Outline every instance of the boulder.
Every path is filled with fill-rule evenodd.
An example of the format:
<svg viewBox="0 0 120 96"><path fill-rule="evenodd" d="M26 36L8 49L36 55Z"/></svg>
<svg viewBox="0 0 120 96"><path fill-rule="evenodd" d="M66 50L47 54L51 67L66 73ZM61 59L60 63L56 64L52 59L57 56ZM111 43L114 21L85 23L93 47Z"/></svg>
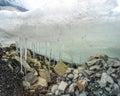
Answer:
<svg viewBox="0 0 120 96"><path fill-rule="evenodd" d="M62 62L58 62L58 64L54 67L54 71L59 75L61 76L64 75L64 74L66 71L68 67L67 65Z"/></svg>
<svg viewBox="0 0 120 96"><path fill-rule="evenodd" d="M111 76L110 76L106 73L102 73L101 79L99 83L101 87L105 87L107 83L108 82L112 84L114 83L114 82Z"/></svg>

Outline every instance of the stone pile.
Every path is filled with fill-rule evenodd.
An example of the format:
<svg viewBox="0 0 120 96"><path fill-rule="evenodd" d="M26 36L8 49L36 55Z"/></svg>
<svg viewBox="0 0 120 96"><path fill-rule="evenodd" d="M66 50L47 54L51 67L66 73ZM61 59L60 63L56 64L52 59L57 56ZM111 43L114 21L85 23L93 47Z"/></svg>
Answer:
<svg viewBox="0 0 120 96"><path fill-rule="evenodd" d="M0 53L0 59L5 62L8 69L19 77L19 82L20 88L23 88L23 90L20 90L19 94L14 96L120 96L120 59L118 58L111 58L105 55L97 55L90 57L90 59L84 64L83 64L76 66L73 65L62 61L49 60L49 58L37 54L33 55L33 51L27 50L27 59L24 59L24 54L21 63L21 58L19 52L16 52L16 49L14 44L13 43L10 47L2 48L1 46ZM11 96L9 95L2 95L5 96ZM6 73L7 74L10 72Z"/></svg>

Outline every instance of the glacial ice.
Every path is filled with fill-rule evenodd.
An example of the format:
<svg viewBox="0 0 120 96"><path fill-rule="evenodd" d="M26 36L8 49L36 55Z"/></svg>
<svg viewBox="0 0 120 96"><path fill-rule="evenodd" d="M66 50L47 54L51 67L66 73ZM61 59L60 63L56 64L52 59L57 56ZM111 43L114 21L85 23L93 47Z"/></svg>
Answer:
<svg viewBox="0 0 120 96"><path fill-rule="evenodd" d="M4 44L9 44L15 42L17 42L17 46L20 47L21 51L21 58L23 58L23 53L27 48L33 50L33 51L57 60L61 60L61 59L65 61L79 64L85 61L90 56L96 54L104 54L108 55L112 57L120 57L120 25L119 0L90 0L92 1L86 0L37 0L42 3L35 8L35 6L30 5L29 4L31 3L27 1L24 6L28 9L30 10L26 12L23 12L3 10L0 11L0 42ZM22 1L25 2L24 0Z"/></svg>

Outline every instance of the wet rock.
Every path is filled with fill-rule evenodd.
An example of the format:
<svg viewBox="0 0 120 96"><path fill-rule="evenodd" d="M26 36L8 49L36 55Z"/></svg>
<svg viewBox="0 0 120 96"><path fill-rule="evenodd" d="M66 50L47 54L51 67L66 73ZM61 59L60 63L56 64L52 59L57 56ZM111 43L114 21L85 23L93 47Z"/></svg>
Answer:
<svg viewBox="0 0 120 96"><path fill-rule="evenodd" d="M100 85L101 87L105 87L107 83L108 82L112 84L114 83L113 79L106 73L102 73L101 80L100 81Z"/></svg>
<svg viewBox="0 0 120 96"><path fill-rule="evenodd" d="M57 91L58 87L58 85L53 85L51 89L51 92L54 93Z"/></svg>
<svg viewBox="0 0 120 96"><path fill-rule="evenodd" d="M64 75L64 74L66 71L68 67L67 65L62 62L59 62L54 68L54 69L57 74L61 76Z"/></svg>
<svg viewBox="0 0 120 96"><path fill-rule="evenodd" d="M61 82L58 87L58 89L62 91L63 93L68 85L66 82L62 81Z"/></svg>
<svg viewBox="0 0 120 96"><path fill-rule="evenodd" d="M77 86L79 89L80 90L85 90L86 86L87 86L87 82L84 80L81 80L77 81Z"/></svg>

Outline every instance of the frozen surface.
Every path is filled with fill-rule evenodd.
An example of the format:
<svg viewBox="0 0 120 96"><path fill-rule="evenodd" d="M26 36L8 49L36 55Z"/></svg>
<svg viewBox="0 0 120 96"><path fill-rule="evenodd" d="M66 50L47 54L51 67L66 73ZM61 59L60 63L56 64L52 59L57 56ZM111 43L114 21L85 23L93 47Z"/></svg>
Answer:
<svg viewBox="0 0 120 96"><path fill-rule="evenodd" d="M48 56L48 57L58 59L56 60L62 59L69 62L78 63L84 62L89 56L96 54L106 54L113 57L120 57L120 11L119 0L90 0L92 1L86 0L36 0L36 2L32 0L20 0L18 3L17 0L13 0L16 2L10 4L16 4L20 6L25 6L23 7L29 10L29 11L24 12L20 12L16 10L8 11L6 6L6 10L5 8L0 11L0 42L2 42L5 46L5 44L9 44L13 42L17 42L19 48L20 47L24 48L29 48L38 53Z"/></svg>

